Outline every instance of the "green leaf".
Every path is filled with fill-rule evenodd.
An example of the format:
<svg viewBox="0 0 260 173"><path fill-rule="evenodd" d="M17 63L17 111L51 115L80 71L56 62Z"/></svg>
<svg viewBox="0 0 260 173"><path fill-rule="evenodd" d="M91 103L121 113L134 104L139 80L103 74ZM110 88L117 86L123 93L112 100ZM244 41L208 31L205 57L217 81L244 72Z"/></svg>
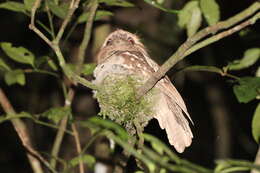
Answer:
<svg viewBox="0 0 260 173"><path fill-rule="evenodd" d="M252 121L252 134L256 142L259 143L260 141L260 103L258 103L258 105L255 110Z"/></svg>
<svg viewBox="0 0 260 173"><path fill-rule="evenodd" d="M195 66L190 66L185 68L184 71L203 71L216 73L220 74L224 73L221 71L223 70L214 66L208 66L194 65Z"/></svg>
<svg viewBox="0 0 260 173"><path fill-rule="evenodd" d="M4 78L7 85L12 85L16 83L22 85L22 87L25 83L25 76L23 71L19 69L17 70L9 71L6 73L5 74Z"/></svg>
<svg viewBox="0 0 260 173"><path fill-rule="evenodd" d="M69 69L70 71L75 72L77 67L76 66L75 64L70 63L66 63L65 66L65 68Z"/></svg>
<svg viewBox="0 0 260 173"><path fill-rule="evenodd" d="M69 3L64 3L60 5L58 5L52 0L48 0L47 2L48 6L53 14L60 18L64 19L66 16L68 12L69 8Z"/></svg>
<svg viewBox="0 0 260 173"><path fill-rule="evenodd" d="M150 142L153 149L158 153L162 155L163 155L164 151L163 145L162 144L161 146L162 142L153 136L148 134L143 134L145 140L149 141Z"/></svg>
<svg viewBox="0 0 260 173"><path fill-rule="evenodd" d="M187 33L188 37L192 36L193 35L197 32L201 25L202 18L200 8L197 6L193 8L191 12L191 16L189 22L187 24Z"/></svg>
<svg viewBox="0 0 260 173"><path fill-rule="evenodd" d="M91 118L86 121L81 123L82 126L85 126L89 127L89 125L92 126L96 126L104 128L111 130L113 130L118 136L119 137L124 140L127 140L128 139L128 135L127 133L122 127L115 123L109 120L98 118L100 117L93 117Z"/></svg>
<svg viewBox="0 0 260 173"><path fill-rule="evenodd" d="M227 68L229 70L239 70L250 67L252 65L256 63L260 57L260 48L251 48L247 50L244 53L244 55L242 59L240 60L236 60L228 65Z"/></svg>
<svg viewBox="0 0 260 173"><path fill-rule="evenodd" d="M112 12L104 10L101 10L97 11L97 12L95 16L94 21L100 20L101 19L105 16L113 16L114 14ZM89 17L89 12L86 12L82 14L78 17L77 22L79 23L83 23L87 21Z"/></svg>
<svg viewBox="0 0 260 173"><path fill-rule="evenodd" d="M203 14L206 19L206 20L209 25L213 25L217 23L219 21L220 17L220 12L219 7L215 0L200 0L200 6Z"/></svg>
<svg viewBox="0 0 260 173"><path fill-rule="evenodd" d="M260 77L260 68L259 66L255 74L256 77Z"/></svg>
<svg viewBox="0 0 260 173"><path fill-rule="evenodd" d="M50 66L52 70L57 71L58 69L58 68L55 62L50 58L49 57L48 61L47 61L49 66Z"/></svg>
<svg viewBox="0 0 260 173"><path fill-rule="evenodd" d="M16 12L19 12L26 13L26 8L24 4L22 3L11 1L6 1L8 2L0 3L0 8L5 9Z"/></svg>
<svg viewBox="0 0 260 173"><path fill-rule="evenodd" d="M41 114L42 116L47 118L52 121L56 124L58 124L63 117L69 116L70 120L72 117L71 112L71 108L69 107L55 107L51 108L45 112Z"/></svg>
<svg viewBox="0 0 260 173"><path fill-rule="evenodd" d="M190 2L186 3L182 10L178 13L178 23L179 27L184 28L185 28L190 21L191 20L192 12L193 10L198 8L199 4L198 5L198 1L188 1Z"/></svg>
<svg viewBox="0 0 260 173"><path fill-rule="evenodd" d="M134 7L134 4L129 2L125 0L99 0L99 3L104 3L110 6L114 6L127 7Z"/></svg>
<svg viewBox="0 0 260 173"><path fill-rule="evenodd" d="M260 77L243 77L238 80L239 84L240 85L235 85L233 88L233 92L235 93L236 97L237 98L239 102L243 103L247 103L252 100L256 98L260 91Z"/></svg>
<svg viewBox="0 0 260 173"><path fill-rule="evenodd" d="M43 57L39 57L35 59L35 66L36 68L40 68L42 65L47 63L50 68L55 71L59 70L58 69L58 68L54 61L48 56L41 56Z"/></svg>
<svg viewBox="0 0 260 173"><path fill-rule="evenodd" d="M10 71L11 69L4 61L1 57L0 59L0 69L2 69L6 71Z"/></svg>
<svg viewBox="0 0 260 173"><path fill-rule="evenodd" d="M29 64L34 67L34 58L35 58L32 52L23 47L13 47L11 43L6 42L2 42L1 45L1 47L6 54L12 59L17 62L27 64Z"/></svg>
<svg viewBox="0 0 260 173"><path fill-rule="evenodd" d="M74 158L69 162L73 168L74 167L77 166L80 162L81 159L85 165L86 164L90 167L92 168L96 162L95 156L94 158L93 156L88 154L84 154L83 156L79 156Z"/></svg>
<svg viewBox="0 0 260 173"><path fill-rule="evenodd" d="M93 72L96 66L96 64L92 63L88 64L84 64L82 70L81 74L82 73L84 75L89 75L93 74Z"/></svg>
<svg viewBox="0 0 260 173"><path fill-rule="evenodd" d="M24 0L24 4L26 9L29 11L31 11L32 8L36 0Z"/></svg>
<svg viewBox="0 0 260 173"><path fill-rule="evenodd" d="M161 0L144 0L144 1L152 6L154 6L154 7L166 12L173 13L175 14L179 12L179 10L175 10L164 8L162 5L163 1Z"/></svg>

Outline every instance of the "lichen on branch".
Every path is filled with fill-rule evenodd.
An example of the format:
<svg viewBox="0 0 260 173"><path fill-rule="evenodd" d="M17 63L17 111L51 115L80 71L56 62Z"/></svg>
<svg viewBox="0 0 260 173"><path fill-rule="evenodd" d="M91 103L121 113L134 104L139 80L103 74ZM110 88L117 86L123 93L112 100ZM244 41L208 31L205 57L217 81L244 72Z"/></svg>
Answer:
<svg viewBox="0 0 260 173"><path fill-rule="evenodd" d="M99 114L112 120L125 127L129 134L132 135L136 134L136 128L133 122L137 122L143 128L147 125L149 120L154 116L153 113L154 102L156 99L156 90L154 89L150 91L147 95L140 99L138 99L136 93L136 89L143 84L142 80L141 80L136 77L131 76L127 75L122 75L116 74L118 75L110 75L105 78L99 87L99 91L96 92L95 95L99 103L100 109L101 109Z"/></svg>

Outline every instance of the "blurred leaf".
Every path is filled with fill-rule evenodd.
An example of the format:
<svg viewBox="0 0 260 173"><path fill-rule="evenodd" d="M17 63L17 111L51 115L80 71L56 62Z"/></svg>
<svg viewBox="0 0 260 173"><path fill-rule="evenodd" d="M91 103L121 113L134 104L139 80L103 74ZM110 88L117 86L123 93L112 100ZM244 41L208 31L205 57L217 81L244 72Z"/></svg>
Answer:
<svg viewBox="0 0 260 173"><path fill-rule="evenodd" d="M256 77L260 77L260 67L258 67L258 68L255 75Z"/></svg>
<svg viewBox="0 0 260 173"><path fill-rule="evenodd" d="M160 169L160 173L167 173L166 169Z"/></svg>
<svg viewBox="0 0 260 173"><path fill-rule="evenodd" d="M190 66L185 68L184 71L203 71L212 72L220 74L224 73L221 71L223 70L214 66L208 66L194 65L195 66Z"/></svg>
<svg viewBox="0 0 260 173"><path fill-rule="evenodd" d="M244 55L242 59L240 60L236 60L228 65L227 68L229 70L240 70L248 67L256 63L257 61L260 57L260 48L251 48L247 50L244 53Z"/></svg>
<svg viewBox="0 0 260 173"><path fill-rule="evenodd" d="M104 3L110 6L114 6L129 7L134 7L134 4L129 2L125 0L99 0L99 3Z"/></svg>
<svg viewBox="0 0 260 173"><path fill-rule="evenodd" d="M191 13L191 16L189 22L187 24L187 33L188 37L192 36L193 35L197 32L201 25L202 18L200 9L197 5L196 7L194 7Z"/></svg>
<svg viewBox="0 0 260 173"><path fill-rule="evenodd" d="M52 70L57 71L58 69L58 68L55 62L50 58L47 60L49 66L50 66Z"/></svg>
<svg viewBox="0 0 260 173"><path fill-rule="evenodd" d="M50 68L55 71L59 70L58 69L58 68L54 61L48 56L41 56L43 57L39 57L35 59L35 66L36 68L40 68L41 66L42 65L47 63Z"/></svg>
<svg viewBox="0 0 260 173"><path fill-rule="evenodd" d="M199 4L198 5L198 1L188 1L190 2L186 3L182 10L178 13L178 23L179 27L184 28L185 28L190 21L191 20L192 12L194 9L198 8Z"/></svg>
<svg viewBox="0 0 260 173"><path fill-rule="evenodd" d="M179 12L179 10L175 10L164 8L162 5L163 1L155 0L144 0L144 1L152 6L153 6L163 11L171 13L175 13L175 14Z"/></svg>
<svg viewBox="0 0 260 173"><path fill-rule="evenodd" d="M220 12L219 7L215 0L200 0L200 6L203 14L206 19L207 23L210 25L216 24L219 21L220 17Z"/></svg>
<svg viewBox="0 0 260 173"><path fill-rule="evenodd" d="M25 83L25 76L23 71L19 69L15 70L6 72L4 78L7 85L19 84L23 86Z"/></svg>
<svg viewBox="0 0 260 173"><path fill-rule="evenodd" d="M75 72L76 70L76 65L71 63L67 63L65 64L66 68L67 68L71 71Z"/></svg>
<svg viewBox="0 0 260 173"><path fill-rule="evenodd" d="M155 151L164 152L168 155L171 160L177 163L180 163L180 159L176 154L172 152L172 149L171 149L164 143L157 138L149 134L144 133L142 134L145 140L150 142L151 144L153 143L157 143L152 147L157 147L158 145L160 149L156 148L158 149L155 149Z"/></svg>
<svg viewBox="0 0 260 173"><path fill-rule="evenodd" d="M145 140L146 140L150 142L153 149L158 153L162 155L163 155L164 151L164 149L162 145L161 146L162 142L161 141L151 135L147 134L143 134Z"/></svg>
<svg viewBox="0 0 260 173"><path fill-rule="evenodd" d="M88 127L90 126L88 125L93 126L93 125L98 126L106 129L113 130L121 139L126 140L128 139L128 135L127 133L122 127L115 123L109 120L98 118L100 117L93 117L91 118L86 121L81 123L82 126L86 126Z"/></svg>
<svg viewBox="0 0 260 173"><path fill-rule="evenodd" d="M259 143L260 139L260 103L258 103L258 105L255 110L252 121L252 133L254 138L257 143Z"/></svg>
<svg viewBox="0 0 260 173"><path fill-rule="evenodd" d="M69 116L70 120L72 117L71 112L71 108L69 107L55 107L51 108L45 112L41 114L42 116L47 118L52 121L56 124L58 124L63 117Z"/></svg>
<svg viewBox="0 0 260 173"><path fill-rule="evenodd" d="M104 16L113 16L114 14L112 12L104 10L100 10L98 12L97 10L94 20L95 21L102 19ZM89 17L89 12L86 12L82 14L78 17L77 22L79 23L83 23L87 21Z"/></svg>
<svg viewBox="0 0 260 173"><path fill-rule="evenodd" d="M216 173L221 173L238 172L245 171L249 170L253 168L259 170L260 170L260 166L259 165L255 165L251 162L243 160L225 159L227 160L218 160L216 161L217 165L214 171Z"/></svg>
<svg viewBox="0 0 260 173"><path fill-rule="evenodd" d="M71 160L70 161L71 166L73 167L77 166L80 162L80 159L82 159L83 163L88 165L88 166L92 168L96 162L95 156L94 158L93 156L88 154L84 154L83 156L79 156L74 158Z"/></svg>
<svg viewBox="0 0 260 173"><path fill-rule="evenodd" d="M66 16L69 9L69 5L68 1L67 3L60 4L62 5L58 5L52 0L48 0L47 2L48 6L53 14L60 18L64 19Z"/></svg>
<svg viewBox="0 0 260 173"><path fill-rule="evenodd" d="M22 3L11 1L6 2L0 3L0 8L6 9L11 11L18 12L26 13L26 8L24 4Z"/></svg>
<svg viewBox="0 0 260 173"><path fill-rule="evenodd" d="M6 54L13 60L20 63L29 64L34 67L34 54L25 48L23 47L13 47L11 43L6 42L2 42L1 45L1 47Z"/></svg>
<svg viewBox="0 0 260 173"><path fill-rule="evenodd" d="M32 8L35 2L35 0L24 0L24 4L27 10L30 11L31 11Z"/></svg>
<svg viewBox="0 0 260 173"><path fill-rule="evenodd" d="M93 74L93 72L96 66L96 64L92 63L88 63L90 64L84 64L82 70L82 74L85 75L89 75Z"/></svg>
<svg viewBox="0 0 260 173"><path fill-rule="evenodd" d="M240 85L235 85L233 88L233 92L235 93L236 97L237 98L239 102L243 103L247 103L252 100L256 98L257 95L259 95L260 83L260 77L243 77L238 80L239 84Z"/></svg>
<svg viewBox="0 0 260 173"><path fill-rule="evenodd" d="M6 71L8 71L12 69L6 64L2 58L0 58L0 69L2 69Z"/></svg>

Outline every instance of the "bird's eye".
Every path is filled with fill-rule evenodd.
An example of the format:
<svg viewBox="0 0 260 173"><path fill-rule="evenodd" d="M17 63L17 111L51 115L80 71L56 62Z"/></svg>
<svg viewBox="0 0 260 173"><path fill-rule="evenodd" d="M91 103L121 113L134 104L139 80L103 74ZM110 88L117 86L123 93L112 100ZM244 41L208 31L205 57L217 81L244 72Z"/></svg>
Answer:
<svg viewBox="0 0 260 173"><path fill-rule="evenodd" d="M112 40L110 39L108 39L106 43L106 47L107 45L111 45L112 44Z"/></svg>
<svg viewBox="0 0 260 173"><path fill-rule="evenodd" d="M127 41L128 39L128 43L129 41L131 44L135 44L135 41L130 37L128 37Z"/></svg>

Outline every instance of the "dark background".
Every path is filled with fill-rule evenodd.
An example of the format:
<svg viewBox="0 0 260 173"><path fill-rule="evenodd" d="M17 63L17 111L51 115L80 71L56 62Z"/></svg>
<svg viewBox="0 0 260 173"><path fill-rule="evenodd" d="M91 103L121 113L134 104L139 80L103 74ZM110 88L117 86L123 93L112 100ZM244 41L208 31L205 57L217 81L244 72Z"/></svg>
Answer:
<svg viewBox="0 0 260 173"><path fill-rule="evenodd" d="M247 28L247 34L242 37L237 33L204 48L189 56L174 67L168 74L183 97L194 122L193 130L194 138L192 145L180 156L193 162L210 168L214 168L214 160L222 158L228 158L241 159L253 161L257 150L257 145L251 136L251 123L252 117L258 101L253 101L247 104L240 104L234 96L232 88L234 82L230 79L216 74L204 72L184 72L176 73L179 69L191 65L211 65L219 67L223 67L233 60L241 58L245 50L260 45L259 22ZM101 42L103 36L116 28L122 28L137 34L141 37L143 42L147 47L151 56L161 65L186 39L186 32L178 27L176 15L163 12L141 1L135 0L135 8L124 8L101 6L100 8L111 10L115 15L102 21L95 22L91 42L87 52L86 62L93 62L95 53ZM4 83L2 75L0 81L1 85L17 112L27 111L33 114L42 112L53 106L61 106L64 100L60 85L55 78L40 74L27 74L26 79L26 85L22 87L18 85L8 86ZM0 9L0 41L11 42L16 45L25 47L33 52L37 56L51 54L49 47L28 28L29 18L24 15ZM10 122L0 123L0 170L5 173L18 172L31 172L24 150ZM98 113L98 107L96 102L92 97L92 91L83 87L78 87L75 99L73 101L73 111L77 119L85 119ZM26 121L30 128L35 144L39 151L46 152L50 151L55 134L54 130L34 124L30 121ZM255 1L251 0L218 0L221 10L221 19L224 20L234 15L247 7ZM63 48L66 57L73 57L81 40L84 25L79 25L68 42ZM160 129L158 123L154 120L149 123L145 131L159 137L168 143L165 132ZM72 141L66 137L61 153L64 158L68 157L76 150L70 145ZM238 76L253 76L258 65L254 65L248 69L233 73ZM165 5L169 8L180 9L185 4L185 0L177 1L168 0ZM12 67L25 67L5 58ZM83 142L89 138L89 132L81 136ZM36 16L43 21L47 20L45 15ZM55 19L55 25L59 26L61 20ZM0 57L5 57L4 53L0 51ZM205 19L202 26L206 26ZM1 114L5 113L0 108ZM72 62L73 59L66 59Z"/></svg>

